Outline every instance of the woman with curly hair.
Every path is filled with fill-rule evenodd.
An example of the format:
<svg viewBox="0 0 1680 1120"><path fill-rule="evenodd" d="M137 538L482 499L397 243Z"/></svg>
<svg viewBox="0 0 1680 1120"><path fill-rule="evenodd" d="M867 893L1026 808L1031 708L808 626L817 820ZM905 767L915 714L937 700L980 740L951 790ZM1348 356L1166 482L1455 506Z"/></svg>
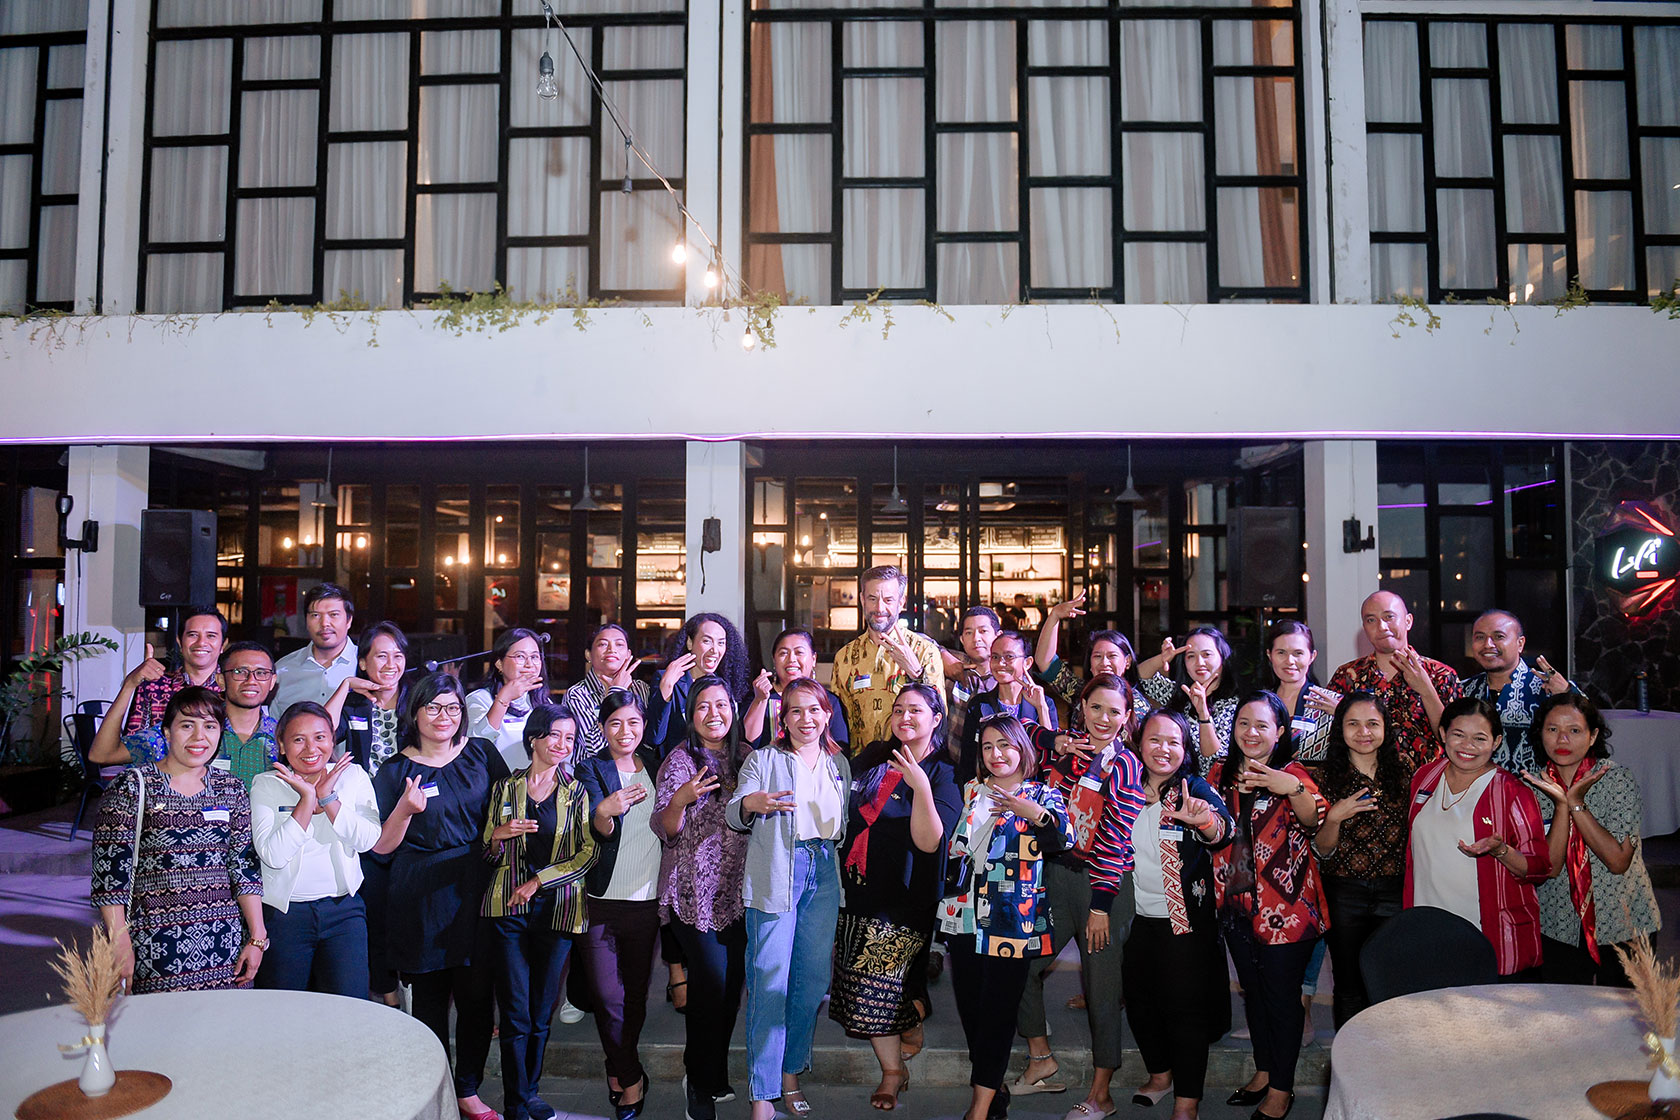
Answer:
<svg viewBox="0 0 1680 1120"><path fill-rule="evenodd" d="M694 615L685 622L675 648L649 700L646 742L658 750L661 759L689 736L689 698L695 683L704 676L720 677L738 708L749 704L752 693L745 640L733 623L720 614L708 612Z"/></svg>

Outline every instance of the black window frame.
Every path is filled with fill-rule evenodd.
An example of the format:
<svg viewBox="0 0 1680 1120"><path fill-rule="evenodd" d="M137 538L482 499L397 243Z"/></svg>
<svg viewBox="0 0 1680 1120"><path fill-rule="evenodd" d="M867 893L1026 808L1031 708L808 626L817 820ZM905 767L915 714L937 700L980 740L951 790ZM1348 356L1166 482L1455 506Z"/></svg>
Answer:
<svg viewBox="0 0 1680 1120"><path fill-rule="evenodd" d="M72 297L64 300L43 300L36 298L43 254L51 249L44 245L41 230L42 209L52 207L79 207L80 192L46 194L43 190L43 158L46 140L46 114L48 102L64 100L85 101L85 86L79 83L73 87L53 88L49 87L49 57L52 47L87 46L87 30L75 30L0 36L0 49L36 49L33 127L31 141L0 145L0 156L29 156L31 160L28 213L29 242L23 247L0 248L0 260L24 260L26 264L23 310L27 312L52 310L70 312L74 310L75 241L71 242Z"/></svg>

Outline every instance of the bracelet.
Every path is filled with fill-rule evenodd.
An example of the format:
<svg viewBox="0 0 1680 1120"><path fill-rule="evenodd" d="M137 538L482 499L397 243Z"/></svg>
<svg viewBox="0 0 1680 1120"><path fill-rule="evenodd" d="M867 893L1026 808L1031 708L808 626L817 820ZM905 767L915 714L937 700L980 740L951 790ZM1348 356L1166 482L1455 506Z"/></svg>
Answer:
<svg viewBox="0 0 1680 1120"><path fill-rule="evenodd" d="M335 790L326 796L318 799L318 807L323 808L340 800L340 794Z"/></svg>
<svg viewBox="0 0 1680 1120"><path fill-rule="evenodd" d="M1581 812L1588 811L1588 806L1582 804L1571 807L1571 812Z"/></svg>
<svg viewBox="0 0 1680 1120"><path fill-rule="evenodd" d="M1204 726L1211 725L1214 722L1210 719L1206 719L1198 718L1197 723Z"/></svg>

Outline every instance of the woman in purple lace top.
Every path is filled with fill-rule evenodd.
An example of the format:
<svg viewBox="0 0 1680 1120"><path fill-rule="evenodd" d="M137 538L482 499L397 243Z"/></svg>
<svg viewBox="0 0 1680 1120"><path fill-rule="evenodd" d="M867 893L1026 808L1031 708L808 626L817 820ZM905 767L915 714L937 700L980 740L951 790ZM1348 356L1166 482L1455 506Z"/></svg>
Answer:
<svg viewBox="0 0 1680 1120"><path fill-rule="evenodd" d="M660 918L669 922L688 959L689 993L686 1018L685 1087L689 1120L715 1120L714 1099L733 1095L727 1083L728 1046L735 1026L744 980L745 935L743 889L744 865L749 836L726 828L724 810L734 791L741 752L736 706L726 681L709 674L696 680L690 695L688 735L660 767L652 824L665 846L660 895Z"/></svg>

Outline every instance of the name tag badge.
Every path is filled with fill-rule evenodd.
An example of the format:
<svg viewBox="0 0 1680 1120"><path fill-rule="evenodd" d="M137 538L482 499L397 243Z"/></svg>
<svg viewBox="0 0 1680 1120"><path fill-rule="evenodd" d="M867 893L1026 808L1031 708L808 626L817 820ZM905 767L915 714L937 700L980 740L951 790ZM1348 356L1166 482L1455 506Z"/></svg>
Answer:
<svg viewBox="0 0 1680 1120"><path fill-rule="evenodd" d="M1168 840L1176 842L1182 842L1184 835L1184 829L1175 827L1164 827L1160 829L1160 837L1164 840Z"/></svg>
<svg viewBox="0 0 1680 1120"><path fill-rule="evenodd" d="M1078 780L1078 785L1090 790L1096 791L1100 791L1102 787L1101 780L1093 770Z"/></svg>
<svg viewBox="0 0 1680 1120"><path fill-rule="evenodd" d="M210 764L211 768L217 770L225 772L231 772L232 767L230 759L220 757L213 760Z"/></svg>
<svg viewBox="0 0 1680 1120"><path fill-rule="evenodd" d="M207 822L228 823L231 818L230 810L223 807L216 807L203 810L203 819Z"/></svg>
<svg viewBox="0 0 1680 1120"><path fill-rule="evenodd" d="M1426 804L1433 792L1432 790L1425 790L1419 792L1414 798L1414 803L1420 805Z"/></svg>
<svg viewBox="0 0 1680 1120"><path fill-rule="evenodd" d="M350 717L348 721L349 727L353 730L364 731L369 728L369 720L366 718Z"/></svg>
<svg viewBox="0 0 1680 1120"><path fill-rule="evenodd" d="M438 795L440 791L435 781L421 785L420 790L428 800Z"/></svg>
<svg viewBox="0 0 1680 1120"><path fill-rule="evenodd" d="M1292 720L1292 730L1297 733L1309 733L1316 729L1317 725L1315 721L1302 717L1294 717Z"/></svg>
<svg viewBox="0 0 1680 1120"><path fill-rule="evenodd" d="M872 676L869 674L863 674L853 678L850 688L854 691L862 691L870 688L872 684Z"/></svg>

